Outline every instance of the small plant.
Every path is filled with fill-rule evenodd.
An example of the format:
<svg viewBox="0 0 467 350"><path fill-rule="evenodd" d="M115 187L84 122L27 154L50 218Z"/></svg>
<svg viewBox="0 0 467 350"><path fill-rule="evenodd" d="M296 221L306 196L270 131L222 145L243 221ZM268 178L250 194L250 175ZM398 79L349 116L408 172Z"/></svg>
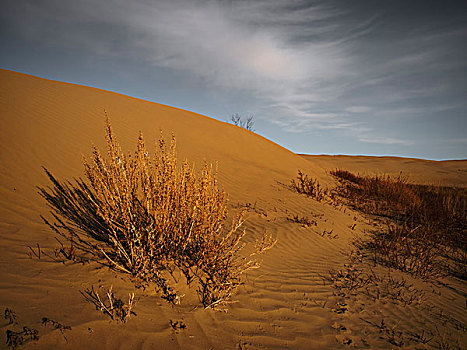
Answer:
<svg viewBox="0 0 467 350"><path fill-rule="evenodd" d="M43 318L42 319L42 325L45 326L49 326L49 324L52 328L60 330L61 333L65 340L68 341L64 333L65 330L70 330L72 329L71 326L64 325L60 323L45 317Z"/></svg>
<svg viewBox="0 0 467 350"><path fill-rule="evenodd" d="M293 179L292 178L290 188L301 194L304 194L313 198L319 201L324 200L327 191L321 187L317 179L310 178L305 174L298 170L298 174L296 179Z"/></svg>
<svg viewBox="0 0 467 350"><path fill-rule="evenodd" d="M237 126L241 127L254 132L255 130L253 129L254 121L253 122L254 117L252 116L246 117L245 121L240 115L236 113L230 116L232 123Z"/></svg>
<svg viewBox="0 0 467 350"><path fill-rule="evenodd" d="M134 304L134 293L130 293L128 297L128 301L126 305L121 299L115 297L111 286L106 295L107 298L101 299L98 292L97 293L92 286L91 289L87 289L81 293L85 298L88 301L94 305L96 309L101 311L105 314L109 316L112 320L116 320L125 323L130 318L132 314L137 315L132 311Z"/></svg>
<svg viewBox="0 0 467 350"><path fill-rule="evenodd" d="M248 212L253 212L259 215L259 216L266 217L268 216L268 213L263 209L259 207L258 207L256 202L254 203L247 202L247 203L242 204L238 203L234 206L237 208L241 208L241 210Z"/></svg>
<svg viewBox="0 0 467 350"><path fill-rule="evenodd" d="M291 217L287 217L287 220L293 222L298 223L305 227L308 227L317 226L317 221L309 218L307 217L302 217L298 215L295 215Z"/></svg>
<svg viewBox="0 0 467 350"><path fill-rule="evenodd" d="M39 188L39 192L52 209L54 224L43 218L46 224L69 243L69 247L62 246L57 253L73 261L78 254L85 255L80 261L91 259L106 263L114 269L130 275L141 285L153 283L160 289L168 301L179 302L180 298L170 285L168 277L178 270L185 276L188 284L197 281L199 298L205 307L213 307L227 301L238 286L242 283L241 276L245 271L258 266L254 256L273 246L275 242L271 237L264 235L249 254L241 254L246 245L242 241L246 231L240 228L244 221L242 212L234 219L230 228L226 228L225 222L228 214L226 193L218 186L215 170L212 165L205 164L199 177L186 161L178 167L176 153L176 144L174 136L169 144L161 137L157 145L155 157L150 157L140 133L135 154L124 155L112 131L109 118L107 116L106 135L108 158L103 157L98 149L94 147L91 158L83 160L88 183L78 178L75 183L58 181L48 170L44 169L52 184L50 188Z"/></svg>
<svg viewBox="0 0 467 350"><path fill-rule="evenodd" d="M171 320L170 319L169 324L173 330L175 330L177 332L186 328L186 324L182 321L175 321Z"/></svg>
<svg viewBox="0 0 467 350"><path fill-rule="evenodd" d="M54 254L55 258L53 258L54 260L63 262L67 260L70 261L83 264L89 262L89 261L86 257L80 256L78 251L74 248L73 240L70 240L70 246L65 246L57 237L56 239L60 245L60 247L54 249Z"/></svg>
<svg viewBox="0 0 467 350"><path fill-rule="evenodd" d="M425 345L426 344L427 344L433 340L433 334L432 336L431 332L425 332L424 328L421 332L413 333L411 334L412 338L414 341Z"/></svg>
<svg viewBox="0 0 467 350"><path fill-rule="evenodd" d="M24 326L22 330L23 331L17 332L10 330L6 330L7 345L13 349L30 341L37 340L39 339L38 332L36 329L32 329L28 327Z"/></svg>
<svg viewBox="0 0 467 350"><path fill-rule="evenodd" d="M385 274L376 274L372 269L365 271L361 268L353 264L345 264L343 269L337 271L331 270L328 276L321 277L326 281L330 281L337 295L341 297L347 297L351 295L366 295L374 301L379 300L394 302L400 302L406 305L417 305L421 303L425 295L421 290L415 288L403 278L396 278L392 275L390 270Z"/></svg>
<svg viewBox="0 0 467 350"><path fill-rule="evenodd" d="M8 308L5 308L4 313L4 319L7 320L8 320L8 324L12 324L17 323L16 320L16 313L12 310Z"/></svg>
<svg viewBox="0 0 467 350"><path fill-rule="evenodd" d="M385 319L382 319L380 324L374 323L370 321L362 319L363 320L372 326L378 329L379 329L379 333L383 336L380 338L384 339L391 344L397 347L401 347L405 344L403 332L397 330L397 325L391 326L387 325L384 320Z"/></svg>

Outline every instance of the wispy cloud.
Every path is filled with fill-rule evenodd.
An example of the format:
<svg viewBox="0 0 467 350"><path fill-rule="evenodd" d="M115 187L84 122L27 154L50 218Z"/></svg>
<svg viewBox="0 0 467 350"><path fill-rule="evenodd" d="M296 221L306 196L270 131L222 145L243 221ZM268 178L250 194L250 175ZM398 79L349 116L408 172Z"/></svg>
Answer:
<svg viewBox="0 0 467 350"><path fill-rule="evenodd" d="M415 143L413 141L403 140L395 138L385 137L359 137L359 141L367 143L381 144L386 145L403 145L407 146L412 145Z"/></svg>
<svg viewBox="0 0 467 350"><path fill-rule="evenodd" d="M264 106L276 106L267 111L268 117L285 119L291 124L299 120L305 123L315 123L318 119L327 118L330 114L315 112L317 104L333 100L342 93L344 86L336 83L346 75L349 58L339 43L317 38L307 41L297 39L304 28L319 34L335 30L335 26L326 21L341 13L337 9L320 5L306 6L285 1L227 2L199 1L163 1L151 2L143 0L128 2L122 0L98 2L83 0L70 4L55 0L47 0L40 4L30 3L25 16L32 20L21 30L28 31L30 35L47 35L47 27L52 23L60 28L54 39L55 44L86 46L89 50L103 54L110 54L136 51L141 58L156 66L183 72L203 81L207 88L244 91L253 95ZM109 29L103 38L84 28L94 26ZM122 38L113 37L113 33L126 33Z"/></svg>
<svg viewBox="0 0 467 350"><path fill-rule="evenodd" d="M137 44L149 53L148 59L155 65L186 72L201 79L209 87L245 91L255 96L262 104L271 106L266 114L271 118L282 118L291 123L307 121L313 123L320 119L329 117L329 113L320 113L315 110L317 104L331 100L340 94L339 87L334 83L345 75L348 59L340 46L326 41L299 42L293 41L293 35L296 29L284 28L285 23L300 23L306 20L308 24L321 20L326 10L316 6L303 12L290 10L285 12L285 16L275 14L276 23L261 20L260 16L254 14L276 10L280 2L258 1L260 2L247 2L231 3L227 6L222 3L204 2L184 2L183 6L166 3L162 5L152 6L140 5L145 8L132 16L125 17L131 27L143 35L143 39ZM250 14L243 17L239 14Z"/></svg>

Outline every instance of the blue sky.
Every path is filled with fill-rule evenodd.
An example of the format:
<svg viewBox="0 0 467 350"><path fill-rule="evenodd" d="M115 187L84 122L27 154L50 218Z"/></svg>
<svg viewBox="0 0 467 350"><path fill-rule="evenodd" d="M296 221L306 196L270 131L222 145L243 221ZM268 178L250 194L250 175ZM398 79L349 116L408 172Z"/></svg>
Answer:
<svg viewBox="0 0 467 350"><path fill-rule="evenodd" d="M467 4L463 1L398 1L359 0L323 1L262 0L257 1L139 0L2 0L0 7L0 67L58 80L98 87L194 111L226 122L231 114L254 115L255 128L258 133L297 153L388 155L434 159L467 159Z"/></svg>

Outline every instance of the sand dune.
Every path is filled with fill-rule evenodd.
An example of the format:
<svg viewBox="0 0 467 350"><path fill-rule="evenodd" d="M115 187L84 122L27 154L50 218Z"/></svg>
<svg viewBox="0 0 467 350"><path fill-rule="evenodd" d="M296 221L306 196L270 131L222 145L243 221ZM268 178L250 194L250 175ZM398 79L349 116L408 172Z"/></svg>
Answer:
<svg viewBox="0 0 467 350"><path fill-rule="evenodd" d="M408 173L414 181L467 186L466 162L445 163L400 159L305 157L293 153L249 131L190 112L97 89L47 80L1 69L0 74L0 115L2 128L0 158L0 307L15 310L18 325L7 325L7 321L0 322L0 344L6 345L6 330L26 326L39 330L40 339L22 346L29 349L285 349L324 349L352 347L363 348L394 348L390 336L377 327L383 321L403 334L405 348L424 348L420 342L410 341L410 335L424 329L439 329L439 338L448 337L452 344L465 344L465 283L447 279L438 284L430 284L405 276L415 287L425 292L426 299L421 306L409 307L388 297L376 301L365 295L342 297L322 278L331 269L341 269L347 263L353 237L362 235L371 222L360 214L342 206L337 208L292 192L281 184L289 183L299 169L317 178L323 186L332 186L335 182L326 172L337 166L360 172ZM194 292L187 289L181 305L171 306L153 289L137 289L126 276L94 264L60 264L45 258L29 258L28 247L38 244L45 250L58 246L53 234L39 217L48 213L46 202L38 195L36 186L49 185L41 167L46 166L58 177L70 179L83 175L82 154L89 154L92 142L102 149L104 144L104 109L109 113L116 136L124 150L134 150L140 129L148 143L158 138L161 129L165 135L174 134L177 138L179 157L195 163L199 169L204 161L218 162L220 183L229 194L231 209L250 203L246 228L252 238L267 232L277 238L278 243L263 256L261 268L248 273L244 285L237 292L227 312L203 310ZM123 297L134 290L137 300L135 315L125 324L113 322L85 300L79 292L92 286L100 290L113 286L116 295ZM286 220L293 215L316 217L317 225L310 228ZM44 316L73 328L62 332L40 323ZM171 321L184 321L186 328L175 330L169 325ZM335 236L321 235L332 230ZM437 348L434 340L427 347ZM443 323L441 313L447 321Z"/></svg>
<svg viewBox="0 0 467 350"><path fill-rule="evenodd" d="M425 184L431 184L447 186L467 187L466 177L467 171L467 160L459 160L437 161L410 158L386 157L351 156L341 155L334 156L328 155L302 155L304 158L328 171L339 167L357 173L364 175L386 174L396 177L400 175L406 178L410 183Z"/></svg>

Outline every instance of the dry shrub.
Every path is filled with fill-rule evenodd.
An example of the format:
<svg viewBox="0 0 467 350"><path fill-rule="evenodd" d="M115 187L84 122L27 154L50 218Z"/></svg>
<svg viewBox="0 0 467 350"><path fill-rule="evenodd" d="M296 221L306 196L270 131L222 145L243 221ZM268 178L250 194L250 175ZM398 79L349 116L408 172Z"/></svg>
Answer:
<svg viewBox="0 0 467 350"><path fill-rule="evenodd" d="M247 119L243 120L242 116L241 116L237 113L235 113L230 116L232 123L237 126L244 128L250 131L255 131L253 128L254 122L254 118L252 115L245 118Z"/></svg>
<svg viewBox="0 0 467 350"><path fill-rule="evenodd" d="M296 179L292 179L290 187L297 192L301 194L304 194L317 200L320 201L324 199L327 193L327 191L321 187L317 179L309 178L307 174L305 174L298 170L298 174Z"/></svg>
<svg viewBox="0 0 467 350"><path fill-rule="evenodd" d="M111 287L106 293L106 298L100 298L98 291L97 293L92 286L91 289L87 289L81 293L87 301L93 304L97 308L95 309L101 311L112 319L124 323L130 318L132 314L135 315L136 314L132 311L134 304L134 293L129 293L127 305L121 299L116 297Z"/></svg>
<svg viewBox="0 0 467 350"><path fill-rule="evenodd" d="M335 271L331 270L328 275L322 277L324 281L331 282L333 287L336 291L336 295L340 297L358 296L365 295L369 297L372 301L380 300L396 302L400 302L405 305L420 304L424 299L424 292L413 287L406 279L394 277L391 273L390 268L387 273L379 274L375 273L371 268L366 268L359 264L354 264L345 264L343 269Z"/></svg>
<svg viewBox="0 0 467 350"><path fill-rule="evenodd" d="M393 178L386 176L359 176L338 168L330 173L341 181L337 192L346 199L351 206L368 214L375 215L386 219L386 229L375 232L366 246L373 251L375 260L388 266L412 273L421 277L426 278L447 270L451 274L463 279L467 277L466 269L467 263L467 244L465 237L467 230L467 190L459 188L442 187L407 184L407 180L400 176Z"/></svg>
<svg viewBox="0 0 467 350"><path fill-rule="evenodd" d="M241 227L244 222L242 212L233 221L230 227L226 229L227 201L225 192L219 188L215 170L212 165L205 164L199 177L187 162L177 165L175 137L167 144L161 136L154 157L149 156L141 132L138 140L136 153L124 155L112 131L109 119L106 115L107 158L94 146L90 159L83 159L87 182L77 178L74 183L69 182L61 183L46 168L45 170L53 186L47 189L40 188L40 193L49 204L56 222L52 224L45 220L52 229L70 242L71 250L84 252L100 261L105 261L113 268L131 275L141 283L156 283L169 301L175 302L180 300L168 281L167 274L173 274L176 269L185 276L188 284L197 281L199 298L205 307L213 306L228 300L232 293L241 283L241 275L249 269L258 266L253 256L273 246L275 242L269 235L262 237L248 255L239 253L245 245L242 240L246 232Z"/></svg>
<svg viewBox="0 0 467 350"><path fill-rule="evenodd" d="M352 182L357 184L359 183L361 178L359 176L352 173L344 169L338 168L330 171L331 175L332 175L342 180L344 180Z"/></svg>
<svg viewBox="0 0 467 350"><path fill-rule="evenodd" d="M72 330L72 327L68 325L65 325L59 322L53 320L46 317L43 317L42 320L42 325L46 327L49 326L50 326L54 329L58 329L66 341L68 341L68 340L65 334L65 330Z"/></svg>
<svg viewBox="0 0 467 350"><path fill-rule="evenodd" d="M16 320L16 314L13 310L9 308L5 308L4 313L4 319L7 320L8 320L8 324L13 324L17 323Z"/></svg>
<svg viewBox="0 0 467 350"><path fill-rule="evenodd" d="M329 172L341 181L341 185L339 189L339 193L348 199L352 205L368 214L382 215L401 219L405 216L409 216L417 210L421 203L420 199L414 192L407 183L407 179L401 176L394 178L385 175L379 176L360 176L341 169L337 169Z"/></svg>
<svg viewBox="0 0 467 350"><path fill-rule="evenodd" d="M24 326L21 331L17 332L11 330L7 330L6 333L6 344L13 349L16 349L17 347L22 345L31 341L39 340L38 331L34 329Z"/></svg>
<svg viewBox="0 0 467 350"><path fill-rule="evenodd" d="M287 220L292 222L301 224L304 227L308 227L317 226L317 221L313 219L311 219L305 216L293 215L295 216L287 217Z"/></svg>

